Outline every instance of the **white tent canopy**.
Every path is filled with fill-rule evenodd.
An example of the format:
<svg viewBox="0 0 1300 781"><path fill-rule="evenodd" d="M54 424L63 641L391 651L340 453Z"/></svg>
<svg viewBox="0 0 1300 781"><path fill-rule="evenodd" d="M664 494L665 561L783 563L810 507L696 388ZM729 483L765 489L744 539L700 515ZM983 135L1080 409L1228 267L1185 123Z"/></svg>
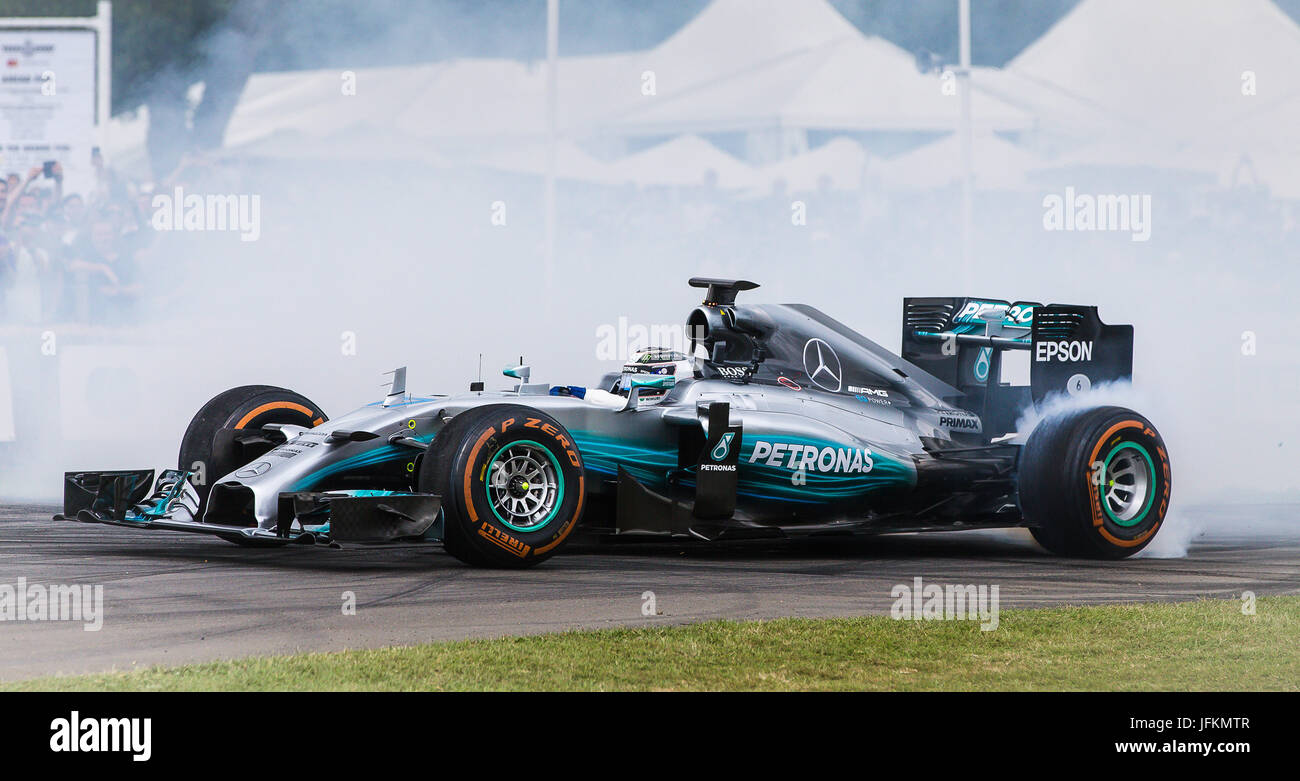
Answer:
<svg viewBox="0 0 1300 781"><path fill-rule="evenodd" d="M942 93L940 79L917 73L910 55L882 39L865 37L825 0L716 0L676 33L648 52L562 58L558 67L558 126L562 138L585 143L595 141L613 151L632 136L723 132L762 133L831 130L950 131L956 125L960 101ZM410 66L256 74L249 81L227 127L223 143L230 150L282 151L289 157L312 156L379 126L389 129L380 140L390 157L410 150L414 159L480 157L499 163L511 156L506 147L533 148L547 133L546 89L549 68L545 63L486 58L454 60ZM976 126L1003 130L1029 127L1031 116L994 98L979 94L973 103ZM144 162L142 122L120 129L130 140L113 144L117 159ZM570 175L587 179L600 175L593 160L580 160L569 149ZM430 143L436 153L411 148L418 142ZM803 147L802 142L784 146L785 153Z"/></svg>
<svg viewBox="0 0 1300 781"><path fill-rule="evenodd" d="M884 130L951 130L960 111L956 96L942 94L940 79L916 72L912 56L880 38L866 38L825 0L716 0L678 32L648 52L562 58L558 67L560 132L574 139L605 133L619 136L762 130L773 128ZM254 75L227 127L226 144L237 146L283 129L328 135L382 117L407 136L452 142L536 139L545 135L547 64L501 59L464 59L430 64L354 70L355 94L344 94L344 74L337 70ZM983 94L974 101L976 124L1002 130L1027 128L1032 121L1027 113ZM652 82L654 95L642 92Z"/></svg>
<svg viewBox="0 0 1300 781"><path fill-rule="evenodd" d="M409 66L360 69L345 74L337 69L254 75L248 83L226 130L225 144L236 147L284 129L310 134L331 134L354 125L382 121L410 137L455 142L462 139L491 142L541 138L547 130L546 91L548 65L504 59L465 59ZM563 58L559 66L558 119L562 134L591 124L595 116L615 105L640 98L639 70L631 54ZM356 91L351 95L344 92L346 78Z"/></svg>
<svg viewBox="0 0 1300 781"><path fill-rule="evenodd" d="M641 57L642 65L655 73L660 95L674 94L685 88L723 80L744 74L753 68L783 58L808 53L838 42L862 37L861 33L825 0L714 0L701 13L670 37Z"/></svg>
<svg viewBox="0 0 1300 781"><path fill-rule="evenodd" d="M446 158L436 153L427 142L380 124L358 123L336 132L327 134L308 134L292 129L282 129L236 146L223 148L221 155L231 157L252 157L282 160L422 163L445 168L450 164Z"/></svg>
<svg viewBox="0 0 1300 781"><path fill-rule="evenodd" d="M571 141L559 141L556 146L556 174L558 178L584 182L612 184L619 182L619 176L611 165L588 154ZM545 143L536 143L508 145L491 151L475 158L476 164L489 168L541 176L546 174L548 151Z"/></svg>
<svg viewBox="0 0 1300 781"><path fill-rule="evenodd" d="M1118 122L1135 130L1167 137L1240 136L1245 117L1262 106L1300 95L1300 26L1268 0L1141 0L1085 0L1007 65L1007 72L1059 94L1061 99L1094 108L1105 122ZM1255 75L1257 95L1242 94L1247 72ZM1277 128L1277 132L1291 135L1291 128Z"/></svg>
<svg viewBox="0 0 1300 781"><path fill-rule="evenodd" d="M772 127L814 129L930 131L955 129L959 115L959 98L943 93L940 78L919 73L912 56L882 38L864 36L824 0L762 0L757 5L747 0L716 0L695 20L643 58L647 70L655 72L658 94L626 110L610 112L601 127L622 133L720 132ZM1001 130L1024 129L1033 123L1029 114L983 94L973 102L975 124Z"/></svg>
<svg viewBox="0 0 1300 781"><path fill-rule="evenodd" d="M992 94L1021 96L1059 139L1041 144L1050 155L1038 169L1118 168L1190 174L1233 186L1246 160L1252 176L1278 194L1293 192L1294 129L1300 122L1300 26L1269 0L1235 0L1231 4L1208 0L1084 0L1001 71L976 73L976 85Z"/></svg>
<svg viewBox="0 0 1300 781"><path fill-rule="evenodd" d="M871 158L859 143L847 137L838 137L813 150L764 167L759 172L764 181L762 193L771 192L780 182L788 193L815 192L825 188L837 191L854 191L862 186Z"/></svg>
<svg viewBox="0 0 1300 781"><path fill-rule="evenodd" d="M1220 169L1218 161L1223 154L1210 146L1187 143L1157 143L1120 137L1103 139L1071 149L1060 155L1039 160L1031 167L1035 170L1068 169L1081 167L1102 168L1137 168L1207 174L1217 173Z"/></svg>
<svg viewBox="0 0 1300 781"><path fill-rule="evenodd" d="M933 189L959 183L963 175L962 148L960 137L955 133L923 146L881 163L878 169L882 182L889 186L901 189ZM1037 159L1031 154L991 133L976 133L973 137L973 177L976 188L989 190L1006 189L1019 189L1025 187L1027 175L1037 163Z"/></svg>
<svg viewBox="0 0 1300 781"><path fill-rule="evenodd" d="M611 167L618 181L643 185L684 186L704 186L712 179L720 189L741 189L755 186L760 180L759 173L754 168L724 152L698 136L684 135L616 161Z"/></svg>
<svg viewBox="0 0 1300 781"><path fill-rule="evenodd" d="M978 106L983 98L990 97L1034 117L1035 142L1047 146L1056 145L1071 147L1082 137L1101 137L1122 128L1123 124L1116 116L1082 96L1067 93L1057 86L1022 72L977 66L972 68L972 84L975 96L974 105Z"/></svg>
<svg viewBox="0 0 1300 781"><path fill-rule="evenodd" d="M1065 150L1068 164L1107 163L1124 138L1135 138L1137 148L1168 149L1192 140L1217 142L1222 157L1288 154L1300 109L1300 28L1267 0L1142 0L1084 0L1004 70L976 69L973 114L977 135L1055 127L1065 140L1047 151ZM601 181L605 166L568 143L600 142L612 151L633 136L715 133L788 134L800 141L807 130L948 132L956 129L961 101L943 91L939 77L918 73L909 54L883 39L864 36L825 0L715 0L680 30L650 51L561 59L558 70L562 176ZM547 65L503 59L465 59L401 67L258 74L251 78L226 130L226 147L309 155L380 126L391 130L375 142L419 159L483 159L496 166L513 160L532 172L537 166L533 151L545 136ZM141 123L114 123L116 161L143 158ZM1245 71L1254 72L1259 95L1241 94ZM975 150L1010 155L1000 138ZM776 156L804 146L781 141ZM425 142L438 153L412 148ZM343 88L354 77L355 95ZM651 79L655 94L642 93Z"/></svg>

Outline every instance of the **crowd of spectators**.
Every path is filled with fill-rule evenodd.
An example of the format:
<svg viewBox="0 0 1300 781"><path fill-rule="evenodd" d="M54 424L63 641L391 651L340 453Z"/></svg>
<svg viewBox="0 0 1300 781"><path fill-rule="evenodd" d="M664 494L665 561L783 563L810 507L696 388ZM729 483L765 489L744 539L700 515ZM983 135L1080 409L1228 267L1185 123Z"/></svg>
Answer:
<svg viewBox="0 0 1300 781"><path fill-rule="evenodd" d="M30 326L66 322L117 324L127 322L142 290L136 260L152 241L147 204L130 184L117 177L95 157L96 185L87 193L65 193L63 169L59 161L50 161L22 173L10 172L0 183L0 325Z"/></svg>

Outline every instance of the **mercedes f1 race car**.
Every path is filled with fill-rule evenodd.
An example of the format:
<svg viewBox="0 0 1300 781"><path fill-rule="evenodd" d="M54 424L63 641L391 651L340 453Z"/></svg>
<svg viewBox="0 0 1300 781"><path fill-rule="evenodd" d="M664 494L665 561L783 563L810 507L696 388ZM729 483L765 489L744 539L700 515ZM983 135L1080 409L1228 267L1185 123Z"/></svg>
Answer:
<svg viewBox="0 0 1300 781"><path fill-rule="evenodd" d="M965 298L905 298L901 357L808 305L737 304L737 295L758 287L750 281L694 278L689 284L707 291L686 322L691 353L649 349L593 386L536 384L523 364L505 370L516 381L509 390L488 391L477 381L466 394L411 396L400 368L386 397L332 420L310 399L287 389L261 385L233 387L200 408L182 438L178 466L155 477L152 470L66 473L63 520L206 533L242 545L371 543L420 540L441 543L452 556L476 566L518 567L536 564L560 551L579 526L595 535L715 540L1027 526L1042 546L1059 555L1121 559L1150 543L1167 513L1171 488L1170 459L1160 434L1143 415L1120 407L1071 403L1021 436L1015 426L1025 412L1055 394L1085 395L1094 384L1128 379L1132 369L1133 328L1102 323L1095 307ZM1004 382L1003 357L1021 350L1029 359L1028 385Z"/></svg>

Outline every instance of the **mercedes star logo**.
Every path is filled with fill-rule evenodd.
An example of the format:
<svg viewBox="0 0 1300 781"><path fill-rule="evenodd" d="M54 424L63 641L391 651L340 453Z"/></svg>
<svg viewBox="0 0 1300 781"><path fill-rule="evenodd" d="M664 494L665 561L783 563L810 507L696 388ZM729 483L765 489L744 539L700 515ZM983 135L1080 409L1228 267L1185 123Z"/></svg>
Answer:
<svg viewBox="0 0 1300 781"><path fill-rule="evenodd" d="M839 392L841 388L841 382L842 370L839 358L831 346L823 340L818 338L812 338L806 343L803 352L803 361L805 370L810 380L819 387L832 392Z"/></svg>
<svg viewBox="0 0 1300 781"><path fill-rule="evenodd" d="M255 463L235 473L235 477L240 478L250 478L262 475L271 469L271 464L264 461Z"/></svg>

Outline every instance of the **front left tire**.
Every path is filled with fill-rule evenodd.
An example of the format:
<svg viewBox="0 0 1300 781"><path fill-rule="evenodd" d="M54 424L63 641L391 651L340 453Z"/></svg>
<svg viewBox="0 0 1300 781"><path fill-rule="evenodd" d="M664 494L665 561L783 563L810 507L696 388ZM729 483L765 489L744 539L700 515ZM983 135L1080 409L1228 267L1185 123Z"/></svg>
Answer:
<svg viewBox="0 0 1300 781"><path fill-rule="evenodd" d="M420 466L419 491L442 496L445 550L459 560L475 566L515 568L534 566L559 552L580 521L585 503L585 479L581 456L571 436L554 418L536 409L514 404L496 404L467 410L453 417L434 439Z"/></svg>

